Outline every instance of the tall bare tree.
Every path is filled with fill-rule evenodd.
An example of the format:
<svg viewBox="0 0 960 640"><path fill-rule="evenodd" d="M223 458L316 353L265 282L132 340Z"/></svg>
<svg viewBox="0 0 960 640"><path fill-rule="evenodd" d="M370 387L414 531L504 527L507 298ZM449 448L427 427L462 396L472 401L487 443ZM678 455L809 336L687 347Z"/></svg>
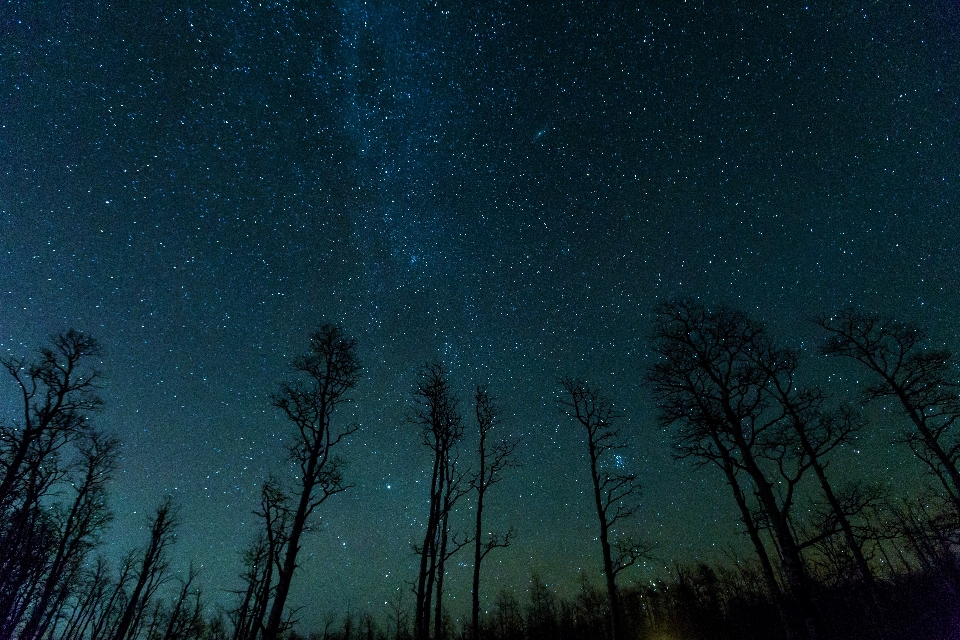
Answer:
<svg viewBox="0 0 960 640"><path fill-rule="evenodd" d="M480 634L479 618L480 600L479 596L481 563L492 550L509 546L513 536L513 529L509 530L505 533L491 533L484 538L483 525L483 516L486 494L491 487L502 480L504 470L516 464L513 454L518 444L517 440L502 439L495 443L488 442L491 432L499 421L500 410L484 386L478 386L474 394L476 419L479 435L479 439L477 451L478 469L472 481L472 485L477 495L474 541L474 563L472 593L472 608L471 629L473 640L479 640Z"/></svg>
<svg viewBox="0 0 960 640"><path fill-rule="evenodd" d="M450 514L455 504L469 489L463 473L458 469L459 455L458 445L463 436L462 418L444 367L438 363L424 365L414 395L415 407L409 421L421 428L424 445L432 452L429 510L422 544L415 545L414 549L420 557L418 576L414 588L416 598L414 624L414 640L429 640L433 613L434 629L438 637L442 635L442 594L446 560L470 541L465 538L450 539Z"/></svg>
<svg viewBox="0 0 960 640"><path fill-rule="evenodd" d="M560 382L564 392L560 400L561 410L580 424L585 431L594 502L598 521L603 563L611 616L612 635L615 640L624 638L623 614L616 582L617 576L625 569L634 564L648 553L650 548L628 535L616 536L616 523L633 517L638 510L641 487L633 473L622 471L617 456L626 446L615 423L620 417L616 412L611 401L597 389L578 379L564 378Z"/></svg>
<svg viewBox="0 0 960 640"><path fill-rule="evenodd" d="M788 600L780 605L788 632L815 638L818 632L812 601L811 583L791 521L797 487L811 464L809 456L793 447L785 436L787 414L777 395L777 383L792 376L796 361L772 356L759 365L761 353L773 354L764 327L737 311L724 308L710 309L692 303L674 302L659 305L655 325L655 350L661 357L648 376L658 400L662 423L681 426L676 441L679 457L715 464L723 470L741 510L743 521L760 556L772 595L780 592L759 532L769 528L782 561L783 572L789 585ZM755 496L759 509L754 514L746 499L750 492ZM740 475L745 474L748 486L744 487Z"/></svg>
<svg viewBox="0 0 960 640"><path fill-rule="evenodd" d="M95 530L104 524L89 511L102 506L102 501L87 502L91 494L82 489L73 506L90 514L92 518L83 523L63 519L72 508L61 503L59 498L76 485L78 469L68 462L76 452L74 445L80 443L80 457L91 432L87 418L103 405L98 395L100 373L88 364L100 354L97 342L90 336L72 330L51 337L51 347L41 349L35 361L5 356L0 361L12 380L19 399L16 416L0 420L0 638L23 637L25 622L31 635L62 602L62 596L88 548Z"/></svg>
<svg viewBox="0 0 960 640"><path fill-rule="evenodd" d="M60 628L57 635L65 640L74 640L87 637L96 638L95 634L88 632L97 617L98 609L104 608L107 603L107 594L110 582L107 562L102 556L97 558L91 567L82 573L80 580L80 586L74 595L75 600L69 614Z"/></svg>
<svg viewBox="0 0 960 640"><path fill-rule="evenodd" d="M289 504L289 498L281 489L277 480L272 477L263 484L259 509L253 513L261 520L263 528L256 539L243 553L243 572L241 576L245 587L234 593L240 596L240 603L228 613L234 626L233 640L254 640L263 633L267 614L276 591L276 574L284 559L283 552L287 544L292 516ZM286 622L281 625L280 632L286 631L288 626Z"/></svg>
<svg viewBox="0 0 960 640"><path fill-rule="evenodd" d="M119 440L90 429L78 442L80 459L76 465L76 478L72 485L76 495L67 509L58 509L56 544L47 563L43 584L32 599L32 611L19 636L24 639L42 638L58 612L78 585L83 563L98 543L97 537L112 519L106 504L106 485L111 479L119 449Z"/></svg>
<svg viewBox="0 0 960 640"><path fill-rule="evenodd" d="M156 591L169 577L169 563L167 551L174 541L174 532L177 522L171 498L167 497L159 505L151 522L151 533L149 543L143 553L134 587L129 595L118 624L113 633L113 640L126 640L136 638L144 615Z"/></svg>
<svg viewBox="0 0 960 640"><path fill-rule="evenodd" d="M89 637L90 640L115 640L116 636L115 631L125 610L129 595L129 586L136 579L137 573L136 569L141 560L136 551L130 551L121 560L115 580L111 580L105 563L98 562L94 579L102 585L102 595L89 602L89 616L80 634L72 636L78 638Z"/></svg>
<svg viewBox="0 0 960 640"><path fill-rule="evenodd" d="M166 620L162 634L156 634L157 640L186 640L199 637L205 623L202 611L203 605L200 588L195 583L199 572L191 562L186 578L181 580L181 585L170 611L165 612Z"/></svg>
<svg viewBox="0 0 960 640"><path fill-rule="evenodd" d="M797 448L806 458L829 508L821 522L820 529L803 542L802 546L810 546L822 538L828 537L839 529L853 558L857 574L867 585L874 585L873 575L863 551L862 543L855 534L851 518L861 505L857 500L851 505L834 487L827 474L828 455L841 445L850 442L855 433L861 429L864 423L852 409L845 407L831 411L824 407L824 395L820 387L810 386L802 389L798 387L794 376L798 363L799 353L795 350L774 347L770 342L759 341L752 355L758 367L770 374L771 383L770 392L785 414L780 435L780 449Z"/></svg>
<svg viewBox="0 0 960 640"><path fill-rule="evenodd" d="M3 357L0 362L14 380L22 402L20 420L0 426L0 508L5 508L18 496L28 490L22 485L29 473L25 467L38 467L84 430L89 413L100 409L102 402L97 394L100 375L99 371L86 367L85 363L101 354L96 339L80 332L70 330L51 338L52 348L41 349L39 361L30 363L22 359Z"/></svg>
<svg viewBox="0 0 960 640"><path fill-rule="evenodd" d="M296 427L298 433L290 450L291 459L300 467L299 490L286 539L282 563L278 567L276 589L263 637L267 640L276 640L283 624L285 606L307 522L313 511L329 498L349 488L343 478L341 461L333 455L333 450L343 439L356 431L356 425L335 429L332 421L335 408L349 400L347 394L358 383L360 368L357 358L355 340L348 338L339 326L325 324L311 336L308 353L294 360L294 370L301 376L298 380L284 384L270 399Z"/></svg>
<svg viewBox="0 0 960 640"><path fill-rule="evenodd" d="M876 382L864 391L868 401L893 397L910 425L901 438L942 485L956 513L960 516L960 388L950 352L926 348L926 333L916 326L851 309L846 309L831 317L822 317L816 322L830 334L822 349L825 354L849 358L858 362L875 376Z"/></svg>

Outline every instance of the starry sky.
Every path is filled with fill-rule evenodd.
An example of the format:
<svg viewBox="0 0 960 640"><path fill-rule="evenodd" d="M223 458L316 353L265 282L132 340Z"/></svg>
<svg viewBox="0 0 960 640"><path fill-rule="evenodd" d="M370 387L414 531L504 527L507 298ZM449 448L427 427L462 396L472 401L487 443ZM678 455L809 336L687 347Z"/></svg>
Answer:
<svg viewBox="0 0 960 640"><path fill-rule="evenodd" d="M267 400L316 325L337 322L358 340L363 379L339 419L362 427L341 450L354 488L324 505L295 582L293 601L308 626L325 612L368 607L377 615L415 573L410 544L419 534L427 502L428 458L406 417L419 366L435 359L447 364L467 416L472 385L485 382L504 408L503 437L520 437L519 468L489 494L490 528L516 527L516 543L486 560L484 589L525 588L532 570L562 591L582 569L599 581L600 565L581 434L557 410L559 375L585 376L612 397L623 414L627 462L646 486L636 529L657 545L656 560L624 577L643 581L674 561L724 558L742 542L721 476L675 461L641 377L650 365L650 316L658 300L680 297L741 307L792 344L806 346L815 376L835 365L817 361L810 317L852 304L922 323L940 343L956 345L960 306L960 5L951 0L912 3L855 1L759 3L665 2L291 2L8 2L0 15L0 352L26 356L52 334L72 327L94 334L104 345L105 407L97 422L123 439L123 457L111 494L116 517L107 548L117 555L144 541L146 517L163 495L172 494L182 510L175 567L197 560L210 596L225 602L239 567L237 553L256 533L252 511L266 473L291 474L283 453L291 431ZM837 464L891 483L920 472L901 450L892 452L882 419L858 445L864 457ZM449 599L455 612L468 602L469 557L461 556L451 570ZM2 385L0 407L8 417L16 404L10 385ZM457 516L465 529L472 513L466 503Z"/></svg>

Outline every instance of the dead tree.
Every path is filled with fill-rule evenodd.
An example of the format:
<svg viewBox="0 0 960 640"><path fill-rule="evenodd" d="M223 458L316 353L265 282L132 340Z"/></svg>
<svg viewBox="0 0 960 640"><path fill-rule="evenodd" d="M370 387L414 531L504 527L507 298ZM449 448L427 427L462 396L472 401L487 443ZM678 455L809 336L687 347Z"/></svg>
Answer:
<svg viewBox="0 0 960 640"><path fill-rule="evenodd" d="M169 563L167 557L167 549L173 544L176 519L171 500L168 496L158 507L151 523L151 537L143 555L136 581L113 635L113 640L125 640L137 637L139 626L156 590L168 579Z"/></svg>
<svg viewBox="0 0 960 640"><path fill-rule="evenodd" d="M884 563L880 565L890 571L895 565L884 547L887 541L895 538L897 527L888 527L881 531L878 527L878 512L882 507L883 490L879 485L853 481L831 489L831 495L826 501L815 504L807 515L808 527L801 523L797 524L798 536L806 540L804 546L817 550L817 555L808 555L808 562L812 573L823 585L848 588L859 581L867 588L866 595L870 605L874 607L874 617L879 619L885 613L879 609L881 592L876 587L875 568L870 566L870 559L877 554L884 558Z"/></svg>
<svg viewBox="0 0 960 640"><path fill-rule="evenodd" d="M90 617L88 624L89 631L88 636L90 640L115 640L116 636L115 631L125 610L128 599L128 589L130 584L136 578L136 568L139 562L136 551L130 551L122 558L118 571L117 579L111 583L109 576L104 576L103 585L105 594L109 588L109 596L93 601ZM84 638L84 633L74 637Z"/></svg>
<svg viewBox="0 0 960 640"><path fill-rule="evenodd" d="M902 439L943 486L956 514L960 516L960 387L956 380L950 352L943 350L933 350L925 348L926 334L917 327L846 308L835 316L819 318L816 323L830 334L822 349L825 354L850 358L860 363L876 377L877 382L864 391L867 401L894 397L911 427L904 432Z"/></svg>
<svg viewBox="0 0 960 640"><path fill-rule="evenodd" d="M106 504L106 485L111 479L119 449L119 441L96 431L88 431L78 443L80 459L77 465L78 477L73 484L75 495L70 507L58 514L56 546L48 562L42 587L32 599L32 612L20 634L21 639L42 638L75 587L84 561L97 544L96 535L104 529L112 518Z"/></svg>
<svg viewBox="0 0 960 640"><path fill-rule="evenodd" d="M87 335L71 330L51 338L52 347L41 349L35 362L9 357L0 358L0 363L12 379L18 398L17 415L0 422L0 639L18 635L25 617L36 611L34 599L38 592L56 588L49 582L51 557L57 554L62 540L58 506L51 510L51 501L71 469L64 461L63 451L66 446L77 441L88 429L88 416L103 405L97 394L100 373L86 364L100 353L96 341ZM59 565L64 569L70 558L63 557ZM51 592L47 598L46 609L50 604Z"/></svg>
<svg viewBox="0 0 960 640"><path fill-rule="evenodd" d="M434 609L434 631L436 640L442 640L445 636L445 628L443 622L443 600L447 561L463 548L472 542L472 537L452 532L450 518L456 503L471 490L466 473L459 471L459 449L454 449L444 471L445 475L440 522L438 532L435 587L433 591L435 596Z"/></svg>
<svg viewBox="0 0 960 640"><path fill-rule="evenodd" d="M307 522L315 509L332 496L344 491L351 486L344 483L341 461L333 455L333 450L343 439L356 431L356 425L336 430L332 423L333 413L340 404L348 402L347 393L354 388L359 378L360 367L357 360L355 339L347 338L340 326L324 325L311 336L309 353L296 359L294 369L301 376L300 380L285 384L271 396L272 403L297 427L296 437L290 450L291 458L300 468L300 482L284 552L283 562L278 566L276 589L263 637L267 640L276 640L284 620L284 610Z"/></svg>
<svg viewBox="0 0 960 640"><path fill-rule="evenodd" d="M261 520L263 529L253 543L243 553L243 572L241 576L245 588L234 593L240 596L240 603L229 613L234 629L233 640L254 640L264 632L265 619L276 591L275 576L283 561L290 530L291 514L288 496L280 489L277 480L271 477L262 487L260 508L253 513ZM287 624L282 623L280 632L287 631Z"/></svg>
<svg viewBox="0 0 960 640"><path fill-rule="evenodd" d="M817 635L810 580L790 518L798 485L811 464L809 456L789 444L784 435L786 413L776 394L777 380L792 375L793 362L775 358L758 366L758 353L769 348L764 328L739 312L723 308L713 310L683 302L660 304L655 323L655 351L662 357L646 377L658 400L662 424L680 426L676 442L678 456L721 467L738 503L744 523L760 557L771 594L776 596L780 591L759 533L767 528L775 541L789 589L787 601L779 603L788 632L810 637ZM754 495L759 508L755 513L746 502L748 491Z"/></svg>
<svg viewBox="0 0 960 640"><path fill-rule="evenodd" d="M253 640L262 627L270 592L270 570L272 566L265 537L262 533L243 553L243 572L241 576L244 583L244 589L231 592L240 597L240 601L236 607L228 612L228 616L233 626L233 640Z"/></svg>
<svg viewBox="0 0 960 640"><path fill-rule="evenodd" d="M109 589L108 597L97 606L92 620L89 637L93 640L112 640L116 638L115 632L126 609L130 587L135 582L137 575L136 571L139 561L138 550L132 549L122 557L118 568L116 580L111 580L109 575L105 586Z"/></svg>
<svg viewBox="0 0 960 640"><path fill-rule="evenodd" d="M795 376L799 363L799 354L797 350L777 346L767 335L759 335L752 343L749 354L756 366L768 376L769 384L765 390L780 407L783 415L779 428L771 431L776 435L767 441L767 445L777 450L779 457L785 457L790 449L798 450L814 474L829 509L821 520L822 528L802 541L801 547L809 547L832 535L839 529L853 558L860 578L869 585L873 585L873 576L863 552L862 544L855 534L850 518L853 513L847 509L827 476L828 455L838 447L849 442L865 424L849 406L831 410L826 407L823 391L817 386L798 387Z"/></svg>
<svg viewBox="0 0 960 640"><path fill-rule="evenodd" d="M443 365L436 363L424 365L414 396L415 407L410 418L411 423L421 428L424 444L433 454L428 515L422 544L414 544L414 550L420 557L419 571L414 588L416 598L414 624L414 640L426 640L430 638L431 612L434 616L434 628L438 634L442 634L442 593L445 562L457 551L468 543L469 539L450 539L449 517L454 505L469 490L462 474L457 467L459 456L458 445L463 436L463 428L457 400L452 391Z"/></svg>
<svg viewBox="0 0 960 640"><path fill-rule="evenodd" d="M105 606L107 599L107 591L110 582L108 569L106 560L102 557L98 557L93 566L82 574L79 587L76 591L76 601L57 636L65 640L77 640L88 636L87 631L96 618L98 609ZM96 637L90 633L91 638Z"/></svg>
<svg viewBox="0 0 960 640"><path fill-rule="evenodd" d="M639 507L639 496L641 488L634 474L622 471L617 452L626 449L615 423L620 417L615 411L611 401L584 381L565 377L560 383L565 393L560 400L561 411L574 419L585 429L587 449L594 500L599 527L599 535L611 617L612 637L616 640L624 638L623 616L616 581L618 575L647 554L651 548L626 535L616 538L616 526L618 522L634 517Z"/></svg>
<svg viewBox="0 0 960 640"><path fill-rule="evenodd" d="M55 457L45 465L28 465L23 484L24 494L18 497L16 504L10 506L0 519L0 640L18 637L18 628L30 609L32 598L44 580L50 558L55 552L57 545L57 524L54 517L43 505L44 498L63 476L64 470Z"/></svg>
<svg viewBox="0 0 960 640"><path fill-rule="evenodd" d="M103 403L97 394L100 373L84 366L87 361L99 355L99 347L95 339L80 332L70 331L50 338L54 346L40 350L40 359L34 363L14 358L0 358L0 362L14 380L22 403L20 420L0 427L0 509L6 509L17 495L22 495L24 478L29 472L24 466L39 466L77 436L85 427L88 414L99 409Z"/></svg>
<svg viewBox="0 0 960 640"><path fill-rule="evenodd" d="M193 585L199 573L191 562L187 576L182 582L172 609L167 615L167 623L161 638L165 640L186 640L190 638L197 638L204 625L202 610L201 590Z"/></svg>
<svg viewBox="0 0 960 640"><path fill-rule="evenodd" d="M390 599L389 606L391 615L390 620L393 624L394 631L393 640L405 640L410 637L409 624L409 612L404 603L404 590L398 590L396 596Z"/></svg>
<svg viewBox="0 0 960 640"><path fill-rule="evenodd" d="M483 531L483 515L486 493L495 484L501 481L503 472L508 468L516 464L513 454L518 444L518 440L501 440L491 445L488 441L491 431L499 421L500 410L484 386L478 386L475 392L475 412L479 435L477 452L478 462L478 470L472 481L472 486L477 495L474 540L474 563L472 593L472 610L471 627L473 640L480 640L479 617L480 604L479 599L480 573L481 563L492 550L509 546L513 535L512 528L505 533L490 533L485 539Z"/></svg>

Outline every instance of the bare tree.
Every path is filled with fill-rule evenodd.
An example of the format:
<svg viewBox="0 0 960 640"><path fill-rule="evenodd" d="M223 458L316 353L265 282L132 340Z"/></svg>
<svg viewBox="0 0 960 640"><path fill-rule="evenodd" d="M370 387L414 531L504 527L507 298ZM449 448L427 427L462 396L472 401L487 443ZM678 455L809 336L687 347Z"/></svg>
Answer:
<svg viewBox="0 0 960 640"><path fill-rule="evenodd" d="M802 522L797 524L798 536L806 541L803 546L813 548L818 553L806 555L811 573L824 585L846 588L860 581L867 587L867 603L874 608L874 617L883 617L885 613L880 606L880 593L873 573L882 566L889 570L895 566L883 545L894 537L898 529L892 525L879 529L883 492L879 485L852 481L831 489L831 495L825 503L814 504L807 514L808 528ZM879 568L871 567L870 561L879 554L884 559Z"/></svg>
<svg viewBox="0 0 960 640"><path fill-rule="evenodd" d="M468 538L451 538L449 517L454 505L469 490L463 474L458 468L459 454L458 445L463 436L462 419L445 370L440 363L424 365L414 395L415 408L409 421L421 428L424 446L431 450L433 461L430 486L429 511L422 545L416 544L413 549L420 557L418 576L414 588L416 599L414 623L414 640L426 640L430 638L431 612L434 618L434 628L439 637L442 633L442 592L446 561L457 551L470 542Z"/></svg>
<svg viewBox="0 0 960 640"><path fill-rule="evenodd" d="M471 627L473 640L479 640L480 635L479 616L480 603L479 595L481 562L494 549L509 546L513 536L513 529L509 530L505 533L490 533L485 539L483 533L483 515L486 493L495 484L501 481L504 470L516 464L513 455L518 444L518 440L501 440L491 445L488 441L491 431L499 421L500 410L484 386L477 386L475 393L475 412L479 435L478 450L478 470L472 481L472 485L477 494L475 531L474 536L474 564L472 594L472 612Z"/></svg>
<svg viewBox="0 0 960 640"><path fill-rule="evenodd" d="M616 583L617 575L649 553L649 547L626 535L615 539L617 522L631 518L637 513L641 488L634 474L620 470L622 466L617 460L618 452L626 448L614 423L619 417L611 401L584 381L565 377L560 383L565 393L560 400L561 411L577 421L585 429L594 501L599 525L599 532L614 640L624 638L623 615Z"/></svg>
<svg viewBox="0 0 960 640"><path fill-rule="evenodd" d="M395 597L391 598L389 605L391 615L390 620L394 629L393 640L406 640L411 637L409 629L409 613L403 601L405 591L398 590Z"/></svg>
<svg viewBox="0 0 960 640"><path fill-rule="evenodd" d="M272 477L262 486L260 507L254 514L261 520L263 528L258 537L243 553L243 571L241 575L244 585L242 590L234 592L241 597L240 604L228 613L234 628L233 640L255 640L265 629L265 619L276 591L275 576L283 560L290 529L291 513L288 496L280 489L278 481ZM281 626L280 632L286 631L287 626L284 622Z"/></svg>
<svg viewBox="0 0 960 640"><path fill-rule="evenodd" d="M22 401L22 415L20 420L0 427L0 509L7 508L17 495L23 495L24 489L25 467L38 467L84 430L88 414L99 409L103 404L97 393L100 374L97 370L86 368L84 363L100 354L97 340L80 332L71 330L51 338L53 347L41 349L39 361L32 363L14 358L1 358L0 362L14 380Z"/></svg>
<svg viewBox="0 0 960 640"><path fill-rule="evenodd" d="M158 637L164 640L186 640L190 638L197 638L204 625L202 610L201 590L194 585L199 572L191 562L186 579L181 580L181 587L176 597L172 608L167 614L167 621L163 633Z"/></svg>
<svg viewBox="0 0 960 640"><path fill-rule="evenodd" d="M32 600L32 612L19 636L24 639L42 637L71 593L76 588L83 562L99 541L95 538L109 523L111 515L106 505L106 485L111 478L119 448L119 441L92 429L83 435L78 444L80 459L77 465L79 476L72 484L75 491L74 499L67 510L58 510L57 537L56 546L47 564L46 573L42 586Z"/></svg>
<svg viewBox="0 0 960 640"><path fill-rule="evenodd" d="M786 412L777 395L777 381L791 377L796 362L782 358L770 358L758 365L760 352L772 353L764 328L739 312L723 308L711 310L695 304L676 302L659 305L655 327L655 351L662 357L647 377L658 399L662 424L681 426L676 442L679 457L715 464L722 469L734 493L745 524L761 560L771 594L780 592L759 532L768 528L780 555L789 591L789 600L781 609L788 632L813 637L817 635L810 580L790 518L798 485L811 464L809 456L792 445L784 436ZM739 474L745 474L759 508L755 513L749 506Z"/></svg>
<svg viewBox="0 0 960 640"><path fill-rule="evenodd" d="M449 462L444 469L445 477L441 503L441 513L436 552L434 600L434 632L436 640L442 640L446 635L446 625L444 624L443 607L444 585L447 562L464 547L472 543L472 537L452 532L450 518L455 505L470 489L466 472L462 472L458 469L459 451L455 448Z"/></svg>
<svg viewBox="0 0 960 640"><path fill-rule="evenodd" d="M120 564L116 581L111 581L107 575L103 577L104 593L109 588L109 596L94 601L89 622L89 640L115 640L115 631L125 610L128 599L127 591L130 583L135 579L138 560L137 551L130 551L125 555Z"/></svg>
<svg viewBox="0 0 960 640"><path fill-rule="evenodd" d="M89 415L103 405L97 394L100 373L86 364L100 353L93 337L71 330L51 338L52 347L41 349L35 362L9 357L0 358L0 363L10 376L19 397L18 416L0 422L0 639L18 635L25 618L35 614L42 618L52 605L56 585L75 557L60 546L71 533L62 531L61 508L55 497L73 469L64 460L65 447L75 442L87 432ZM37 612L36 596L45 592L43 611Z"/></svg>
<svg viewBox="0 0 960 640"><path fill-rule="evenodd" d="M243 589L231 592L241 597L235 609L228 610L227 614L233 626L232 640L252 640L263 626L270 594L270 571L273 565L271 561L265 536L261 533L242 553L243 571L241 575L244 585Z"/></svg>
<svg viewBox="0 0 960 640"><path fill-rule="evenodd" d="M167 496L158 507L151 524L151 534L149 543L143 554L136 582L127 600L123 613L113 634L113 640L124 640L136 638L144 614L159 586L168 579L169 563L167 557L167 550L174 541L174 532L176 520L171 499Z"/></svg>
<svg viewBox="0 0 960 640"><path fill-rule="evenodd" d="M349 488L344 482L341 461L333 455L333 450L343 439L356 431L356 425L336 430L332 423L334 410L341 404L349 401L347 394L358 383L360 367L357 360L355 339L347 338L340 327L325 324L311 336L309 353L296 359L294 369L301 376L300 380L285 384L271 396L272 401L297 428L297 435L290 451L291 457L300 467L300 485L285 545L283 561L278 567L276 589L263 637L267 640L276 640L283 623L285 606L301 545L301 537L307 529L307 521L317 507L329 498Z"/></svg>
<svg viewBox="0 0 960 640"><path fill-rule="evenodd" d="M932 350L925 347L926 334L918 327L846 308L835 316L819 318L816 323L831 335L823 346L824 354L850 358L860 363L877 378L877 382L865 390L867 401L894 397L911 426L901 438L944 487L956 513L960 516L960 426L960 391L950 353L945 350Z"/></svg>
<svg viewBox="0 0 960 640"><path fill-rule="evenodd" d="M824 395L820 387L812 386L800 389L794 377L799 361L799 351L778 347L767 339L757 339L751 347L750 356L758 368L768 376L770 384L766 390L780 406L784 415L777 438L767 443L778 451L778 458L785 458L791 448L799 451L806 459L815 476L829 508L829 512L820 520L824 526L801 543L801 547L813 546L839 529L842 534L860 577L869 585L873 585L873 576L863 552L862 544L855 534L850 517L853 512L847 510L827 476L828 455L842 444L848 443L864 424L856 412L847 407L832 411L826 410Z"/></svg>
<svg viewBox="0 0 960 640"><path fill-rule="evenodd" d="M57 546L57 525L54 517L43 505L44 498L63 476L65 472L58 458L54 457L45 465L27 465L23 484L24 494L6 509L0 522L0 639L17 637L18 626L29 612L33 596L44 580L50 558Z"/></svg>
<svg viewBox="0 0 960 640"><path fill-rule="evenodd" d="M87 631L96 618L98 610L105 606L107 601L106 594L110 583L108 566L106 560L102 557L98 557L92 567L83 573L80 579L80 586L75 593L76 601L57 636L66 640L76 640L87 636Z"/></svg>

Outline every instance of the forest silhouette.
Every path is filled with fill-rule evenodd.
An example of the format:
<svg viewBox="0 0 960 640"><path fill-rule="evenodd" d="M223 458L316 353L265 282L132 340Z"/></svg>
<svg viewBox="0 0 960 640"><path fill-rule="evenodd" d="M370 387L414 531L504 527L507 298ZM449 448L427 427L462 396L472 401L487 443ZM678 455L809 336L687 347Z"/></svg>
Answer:
<svg viewBox="0 0 960 640"><path fill-rule="evenodd" d="M2 358L7 389L16 394L16 412L0 418L0 639L143 640L419 639L710 639L953 638L960 628L960 378L950 352L932 347L922 328L850 308L815 320L823 340L815 355L787 347L765 325L734 309L674 300L657 306L649 348L657 355L642 382L679 458L697 473L722 477L753 554L725 564L677 564L657 580L631 582L629 567L649 557L654 547L638 534L640 484L635 470L621 468L617 452L629 447L614 400L582 378L558 377L559 410L582 440L591 483L583 511L595 519L597 564L604 582L596 586L584 575L569 575L572 596L562 597L534 573L524 597L508 589L485 595L493 605L481 612L482 560L515 541L515 530L488 532L483 507L500 499L495 487L516 465L517 441L500 435L501 408L483 380L466 405L456 396L449 371L438 361L423 365L409 397L408 427L418 433L431 465L422 536L411 542L416 569L386 617L358 611L326 615L322 628L302 629L286 600L301 568L297 558L317 511L337 510L337 495L354 489L339 452L357 429L338 412L363 374L355 340L340 326L324 325L311 334L307 352L293 361L289 378L269 398L288 424L289 458L297 478L265 477L236 581L228 585L202 585L197 570L176 573L177 504L168 497L153 509L147 539L113 564L102 553L111 536L108 490L118 462L120 441L97 427L102 375L94 366L101 352L96 339L74 329L55 336L33 356ZM878 401L896 409L899 435L892 448L923 463L928 480L914 494L905 482L895 490L835 473L831 463L841 447L873 427L860 410ZM814 357L822 367L846 360L863 374L860 396L844 403L799 377ZM444 603L446 566L454 558L473 565L470 618L455 620ZM470 532L454 530L450 517L467 498L475 508ZM215 604L206 593L228 591L226 601Z"/></svg>

